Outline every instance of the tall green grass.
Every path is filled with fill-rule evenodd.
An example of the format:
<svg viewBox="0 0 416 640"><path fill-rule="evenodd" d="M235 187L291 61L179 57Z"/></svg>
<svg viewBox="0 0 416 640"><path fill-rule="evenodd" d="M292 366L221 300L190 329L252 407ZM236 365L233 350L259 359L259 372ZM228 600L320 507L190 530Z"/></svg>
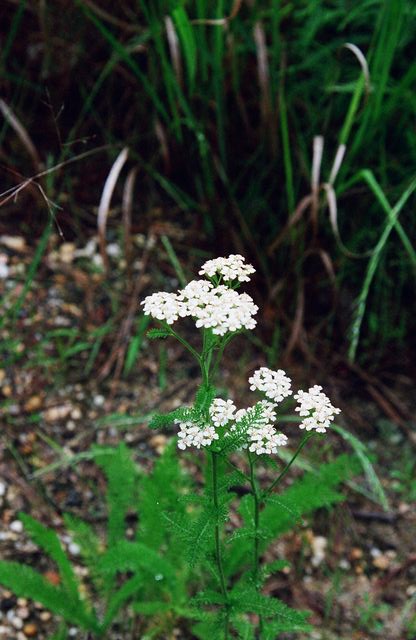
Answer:
<svg viewBox="0 0 416 640"><path fill-rule="evenodd" d="M151 0L123 3L78 0L69 6L59 1L38 7L25 2L7 5L0 69L10 103L33 136L41 157L51 154L59 161L73 155L83 139L88 146L105 143L126 145L146 176L141 185L140 204L159 202L171 218L181 222L181 211L192 211L206 232L199 243L220 253L242 247L261 264L267 294L278 312L275 320L287 329L302 293L318 303L306 307L302 322L307 331L326 326L319 335L327 338L333 331L345 333L346 350L355 358L359 339L373 346L407 339L415 325L412 314L406 312L405 299L414 283L414 196L410 195L393 227L397 233L391 233L391 202L398 202L411 183L416 157L416 136L414 125L416 67L412 61L416 38L416 5L410 0L366 0L346 6L345 2L261 0L256 2ZM264 252L285 227L298 203L310 193L313 139L317 134L325 137L320 179L327 180L338 144L346 144L346 154L333 187L337 201L337 220L342 240L350 252L363 253L377 247L372 257L354 261L337 243L328 220L325 198L320 196L315 214L306 209L296 225L291 225L277 251ZM331 283L327 271L310 257L325 254L333 264L341 299L358 299L357 307L328 309ZM27 167L5 123L0 130L6 153L23 174ZM94 207L102 187L102 164L91 165L87 206ZM361 51L369 68L369 81L365 81L358 58L343 46L350 42ZM55 109L66 107L55 123L45 105L46 88ZM378 186L358 184L355 176L369 170ZM379 314L380 303L389 310L380 324L369 321ZM56 126L63 144L57 143ZM61 191L69 189L62 179Z"/></svg>

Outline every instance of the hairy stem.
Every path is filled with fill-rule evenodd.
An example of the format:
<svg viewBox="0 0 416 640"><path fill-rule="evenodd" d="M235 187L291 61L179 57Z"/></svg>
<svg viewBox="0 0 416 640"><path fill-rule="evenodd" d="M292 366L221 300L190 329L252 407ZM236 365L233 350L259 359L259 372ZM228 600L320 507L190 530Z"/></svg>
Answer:
<svg viewBox="0 0 416 640"><path fill-rule="evenodd" d="M221 591L225 602L225 606L227 610L224 625L224 640L228 640L229 634L228 598L226 584L223 567L220 537L220 527L217 516L214 533L215 543L215 552L216 560L220 582ZM217 515L219 510L218 495L218 454L214 452L211 452L212 468L212 482L213 500L216 513Z"/></svg>
<svg viewBox="0 0 416 640"><path fill-rule="evenodd" d="M260 532L259 528L260 520L261 493L259 491L257 482L255 476L255 466L253 457L248 450L248 457L250 472L250 482L254 504L254 529L253 552L253 578L257 589L260 564L259 546L260 538ZM259 617L259 636L260 638L263 628L263 620L261 614Z"/></svg>

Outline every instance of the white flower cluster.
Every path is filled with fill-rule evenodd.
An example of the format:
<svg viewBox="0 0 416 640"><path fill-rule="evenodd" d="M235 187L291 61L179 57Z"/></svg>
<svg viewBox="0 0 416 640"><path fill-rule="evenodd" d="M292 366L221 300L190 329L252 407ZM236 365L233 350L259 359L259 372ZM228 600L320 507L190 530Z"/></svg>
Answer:
<svg viewBox="0 0 416 640"><path fill-rule="evenodd" d="M205 298L204 302L199 306L194 315L197 327L211 328L214 334L220 335L224 335L228 332L233 332L242 329L254 329L257 321L252 317L257 313L258 309L250 296L244 293L240 294L235 291L224 286L220 286L213 288Z"/></svg>
<svg viewBox="0 0 416 640"><path fill-rule="evenodd" d="M171 325L180 318L189 316L195 319L197 328L211 328L214 334L221 335L243 329L254 329L256 322L254 316L258 310L251 297L244 293L239 294L236 290L224 285L215 286L208 280L194 280L176 293L155 293L149 296L141 303L144 307L144 314L166 322ZM210 273L221 272L225 280L249 280L248 275L254 271L253 266L244 264L244 259L240 256L230 256L226 258L220 258L209 261L203 265L200 273ZM217 263L217 268L206 267L210 263Z"/></svg>
<svg viewBox="0 0 416 640"><path fill-rule="evenodd" d="M254 372L253 376L249 378L250 388L252 391L256 390L263 391L268 399L275 401L275 403L280 402L286 397L292 394L290 378L286 375L284 371L280 369L276 371L271 370L266 367L262 367Z"/></svg>
<svg viewBox="0 0 416 640"><path fill-rule="evenodd" d="M180 317L185 317L188 313L185 305L179 301L177 295L172 293L159 292L146 297L145 300L141 303L144 307L144 314L149 315L156 319L165 321L169 324L173 324Z"/></svg>
<svg viewBox="0 0 416 640"><path fill-rule="evenodd" d="M206 425L202 428L197 424L196 424L191 421L187 421L183 422L179 420L175 420L175 424L179 424L180 428L178 435L179 440L178 443L178 448L184 450L188 447L194 446L198 449L202 446L209 446L213 441L218 439L219 436L216 432L214 427L210 425Z"/></svg>
<svg viewBox="0 0 416 640"><path fill-rule="evenodd" d="M277 453L277 448L283 446L287 445L288 439L284 434L276 432L275 428L269 423L257 426L250 427L247 433L251 443L248 450L259 455Z"/></svg>
<svg viewBox="0 0 416 640"><path fill-rule="evenodd" d="M300 390L294 397L300 405L294 409L300 416L304 417L299 427L308 431L315 430L319 433L325 433L330 424L334 419L335 415L340 413L340 409L334 407L327 396L322 391L322 387L316 384L306 392Z"/></svg>
<svg viewBox="0 0 416 640"><path fill-rule="evenodd" d="M250 277L248 277L256 271L251 264L245 264L245 258L238 254L232 254L225 258L221 257L215 259L209 260L204 264L199 272L199 275L205 275L209 277L213 277L218 274L226 281L238 280L240 282L246 282L250 281Z"/></svg>
<svg viewBox="0 0 416 640"><path fill-rule="evenodd" d="M215 398L211 404L209 411L211 418L213 422L216 427L225 426L228 422L234 418L236 407L231 399L226 401L220 398Z"/></svg>

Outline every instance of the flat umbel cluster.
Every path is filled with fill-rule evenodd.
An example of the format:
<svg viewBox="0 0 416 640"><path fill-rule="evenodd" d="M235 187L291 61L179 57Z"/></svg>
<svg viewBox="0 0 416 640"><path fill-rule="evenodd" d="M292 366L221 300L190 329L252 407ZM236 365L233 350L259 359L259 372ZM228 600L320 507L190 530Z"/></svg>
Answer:
<svg viewBox="0 0 416 640"><path fill-rule="evenodd" d="M295 410L304 419L301 423L300 428L308 431L315 430L319 433L325 433L330 424L334 419L335 415L340 413L340 409L334 407L327 396L322 391L322 387L316 384L306 392L300 390L294 397L298 402L299 406Z"/></svg>
<svg viewBox="0 0 416 640"><path fill-rule="evenodd" d="M228 333L244 329L255 329L256 323L254 317L258 310L251 297L245 293L239 293L234 289L239 283L251 279L247 276L255 271L251 265L244 264L244 257L237 255L232 255L227 258L220 258L208 261L203 266L199 274L206 275L210 280L194 280L176 293L161 292L150 295L141 303L144 308L144 314L171 325L180 318L193 317L197 328L204 328L211 329L214 334L222 336ZM227 284L218 284L221 279Z"/></svg>

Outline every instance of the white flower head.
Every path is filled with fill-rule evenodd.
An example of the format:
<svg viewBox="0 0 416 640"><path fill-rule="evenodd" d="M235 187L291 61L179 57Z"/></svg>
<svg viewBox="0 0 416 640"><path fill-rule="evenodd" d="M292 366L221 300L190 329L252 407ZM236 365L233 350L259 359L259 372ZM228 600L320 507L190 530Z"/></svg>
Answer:
<svg viewBox="0 0 416 640"><path fill-rule="evenodd" d="M231 399L226 401L220 398L215 398L211 404L209 411L211 418L213 422L216 427L225 426L228 422L234 418L236 407Z"/></svg>
<svg viewBox="0 0 416 640"><path fill-rule="evenodd" d="M158 320L164 320L169 324L173 324L180 317L185 317L187 314L186 306L179 300L177 295L173 293L159 292L146 297L141 303L144 307L143 311L145 315L149 315Z"/></svg>
<svg viewBox="0 0 416 640"><path fill-rule="evenodd" d="M329 399L322 391L322 386L315 385L306 392L301 390L293 397L297 400L299 406L294 409L299 415L304 418L299 427L308 431L315 430L319 433L325 433L330 424L334 419L335 415L340 413L340 410L332 405Z"/></svg>
<svg viewBox="0 0 416 640"><path fill-rule="evenodd" d="M200 308L203 308L205 299L213 287L212 283L206 280L193 280L187 284L184 288L178 292L177 298L186 308L188 316L196 316L198 313Z"/></svg>
<svg viewBox="0 0 416 640"><path fill-rule="evenodd" d="M249 446L249 451L258 454L256 455L277 453L277 447L286 446L288 441L287 437L283 434L276 431L272 425L268 423L260 426L249 427L248 432L247 431L250 443Z"/></svg>
<svg viewBox="0 0 416 640"><path fill-rule="evenodd" d="M213 441L218 439L220 437L216 432L214 426L206 425L202 427L190 421L185 421L175 420L175 423L179 425L180 429L178 433L178 448L184 450L188 447L195 446L198 450L202 446L209 446Z"/></svg>
<svg viewBox="0 0 416 640"><path fill-rule="evenodd" d="M232 254L227 257L222 257L210 260L205 263L204 264L199 272L199 275L205 275L209 277L213 277L216 275L220 275L227 282L237 280L240 282L247 282L251 280L249 276L255 272L254 266L245 263L244 257L238 254Z"/></svg>
<svg viewBox="0 0 416 640"><path fill-rule="evenodd" d="M214 334L221 335L243 329L253 329L256 325L256 320L252 317L257 313L258 308L254 303L251 297L244 293L240 294L236 291L228 288L223 284L210 290L193 310L192 315L196 320L196 328L211 328Z"/></svg>
<svg viewBox="0 0 416 640"><path fill-rule="evenodd" d="M282 369L274 371L266 367L262 367L254 372L253 376L249 378L250 389L253 391L258 390L264 392L267 398L271 400L275 403L281 402L286 397L292 395L291 384L291 380Z"/></svg>

